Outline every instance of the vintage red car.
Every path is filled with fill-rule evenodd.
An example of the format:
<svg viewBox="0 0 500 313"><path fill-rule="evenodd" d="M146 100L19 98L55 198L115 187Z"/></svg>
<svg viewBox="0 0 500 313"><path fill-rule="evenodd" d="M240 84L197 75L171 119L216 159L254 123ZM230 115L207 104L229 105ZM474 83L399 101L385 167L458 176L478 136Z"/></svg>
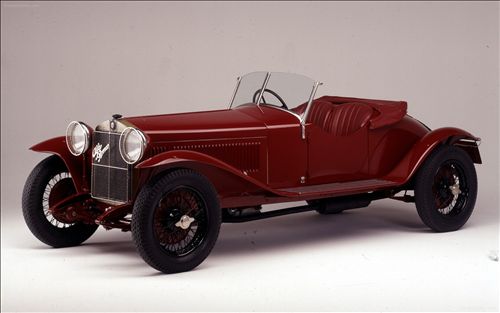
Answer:
<svg viewBox="0 0 500 313"><path fill-rule="evenodd" d="M407 103L403 101L387 101L330 96L314 97L320 83L304 76L285 73L255 72L239 77L229 109L203 112L132 117L116 115L93 128L81 122L70 122L65 136L49 139L30 148L35 151L54 154L38 164L27 179L23 194L23 213L28 227L39 240L53 247L66 247L80 244L91 236L99 225L107 229L116 228L132 232L134 242L140 254L147 263L159 271L170 273L191 270L206 258L215 244L222 222L240 222L311 210L324 214L338 213L344 210L368 206L372 200L386 198L414 202L422 221L433 230L440 232L457 230L465 224L474 209L477 192L477 180L474 163L480 164L479 138L461 129L448 127L431 130L422 123L407 114ZM260 212L262 204L306 200L308 205L264 212Z"/></svg>

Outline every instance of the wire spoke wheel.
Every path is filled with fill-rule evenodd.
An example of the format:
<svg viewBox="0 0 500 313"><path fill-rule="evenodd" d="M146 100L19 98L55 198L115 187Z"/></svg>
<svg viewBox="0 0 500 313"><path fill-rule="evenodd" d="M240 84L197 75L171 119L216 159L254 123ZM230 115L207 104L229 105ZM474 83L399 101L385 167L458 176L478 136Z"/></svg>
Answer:
<svg viewBox="0 0 500 313"><path fill-rule="evenodd" d="M70 219L66 216L64 211L60 212L54 212L50 209L63 200L76 193L75 186L73 180L64 163L59 157L54 155L47 158L40 162L31 172L24 186L22 202L23 216L28 227L33 234L42 242L53 247L66 247L79 245L86 240L94 233L98 226L94 224L88 224Z"/></svg>
<svg viewBox="0 0 500 313"><path fill-rule="evenodd" d="M158 241L168 254L175 256L182 256L188 254L199 246L207 235L206 204L198 192L192 188L184 186L180 186L165 194L160 200L154 214L154 231Z"/></svg>
<svg viewBox="0 0 500 313"><path fill-rule="evenodd" d="M75 224L73 223L69 223L65 222L63 218L54 216L49 208L65 198L70 196L76 192L72 181L71 176L68 172L63 172L57 174L51 178L45 187L43 194L42 203L44 214L47 220L54 226L58 228L67 228Z"/></svg>
<svg viewBox="0 0 500 313"><path fill-rule="evenodd" d="M177 169L152 179L143 187L135 202L132 216L131 227L133 240L140 255L152 267L164 273L175 273L191 270L200 264L209 254L216 242L219 232L222 218L220 206L216 191L211 182L201 174L189 169Z"/></svg>
<svg viewBox="0 0 500 313"><path fill-rule="evenodd" d="M468 194L468 189L467 180L463 168L456 162L450 160L442 164L437 170L432 187L432 191L435 199L436 208L439 213L445 216L453 216L461 213L467 202Z"/></svg>
<svg viewBox="0 0 500 313"><path fill-rule="evenodd" d="M477 177L473 161L467 153L459 147L444 145L436 148L421 166L415 178L415 202L419 216L426 225L432 229L439 232L455 231L462 227L467 221L473 212L477 194Z"/></svg>

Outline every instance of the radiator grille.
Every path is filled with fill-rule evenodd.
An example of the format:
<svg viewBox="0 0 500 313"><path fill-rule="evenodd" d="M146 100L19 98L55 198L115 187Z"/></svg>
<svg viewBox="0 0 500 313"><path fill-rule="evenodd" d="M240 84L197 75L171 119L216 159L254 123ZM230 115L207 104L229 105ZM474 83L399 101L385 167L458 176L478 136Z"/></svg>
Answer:
<svg viewBox="0 0 500 313"><path fill-rule="evenodd" d="M128 202L130 193L130 181L129 177L131 168L122 158L119 152L119 141L120 135L119 133L103 131L94 131L92 143L93 143L92 152L92 168L91 191L92 196L97 199L108 200L116 202Z"/></svg>

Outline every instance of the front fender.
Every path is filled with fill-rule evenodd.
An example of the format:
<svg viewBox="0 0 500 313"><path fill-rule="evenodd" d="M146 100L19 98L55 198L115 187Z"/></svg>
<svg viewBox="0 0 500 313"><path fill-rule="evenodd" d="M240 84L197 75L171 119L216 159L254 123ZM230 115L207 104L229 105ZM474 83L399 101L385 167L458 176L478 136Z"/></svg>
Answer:
<svg viewBox="0 0 500 313"><path fill-rule="evenodd" d="M437 129L430 132L420 139L393 170L385 177L385 179L398 182L398 183L403 184L409 181L434 148L441 144L447 144L460 146L458 142L463 139L471 140L476 142L480 141L480 138L476 137L468 132L459 128L447 127ZM465 149L469 154L475 163L481 163L477 146L475 146L475 150L473 154L471 154L470 150Z"/></svg>
<svg viewBox="0 0 500 313"><path fill-rule="evenodd" d="M87 171L88 167L85 160L89 151L81 156L74 156L69 151L66 144L66 140L64 136L60 136L39 143L29 148L30 150L38 152L49 153L57 155L62 159L71 175L76 189L78 193L86 193L90 192L88 186L87 177L91 177Z"/></svg>

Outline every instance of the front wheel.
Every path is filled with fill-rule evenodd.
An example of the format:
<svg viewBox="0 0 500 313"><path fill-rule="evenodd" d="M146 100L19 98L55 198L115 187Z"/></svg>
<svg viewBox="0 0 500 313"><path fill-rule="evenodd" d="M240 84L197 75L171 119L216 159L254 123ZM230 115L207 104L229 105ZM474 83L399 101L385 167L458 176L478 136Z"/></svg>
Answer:
<svg viewBox="0 0 500 313"><path fill-rule="evenodd" d="M424 163L417 174L415 182L415 201L418 213L423 222L432 229L439 232L455 231L462 227L467 221L473 212L477 194L477 178L475 168L473 162L467 153L462 149L452 146L443 146L436 148Z"/></svg>
<svg viewBox="0 0 500 313"><path fill-rule="evenodd" d="M221 211L216 191L208 179L194 171L181 169L166 174L158 179L154 179L143 187L134 205L131 228L134 242L140 255L150 266L164 273L173 273L191 270L200 264L210 253L217 239L221 223Z"/></svg>
<svg viewBox="0 0 500 313"><path fill-rule="evenodd" d="M68 197L76 193L72 179L64 163L59 157L54 155L47 158L42 161L33 169L26 182L23 192L22 202L23 216L28 227L35 236L44 243L53 247L66 247L79 245L90 237L97 229L98 225L92 225L79 222L73 222L66 221L52 214L50 208L51 206Z"/></svg>

